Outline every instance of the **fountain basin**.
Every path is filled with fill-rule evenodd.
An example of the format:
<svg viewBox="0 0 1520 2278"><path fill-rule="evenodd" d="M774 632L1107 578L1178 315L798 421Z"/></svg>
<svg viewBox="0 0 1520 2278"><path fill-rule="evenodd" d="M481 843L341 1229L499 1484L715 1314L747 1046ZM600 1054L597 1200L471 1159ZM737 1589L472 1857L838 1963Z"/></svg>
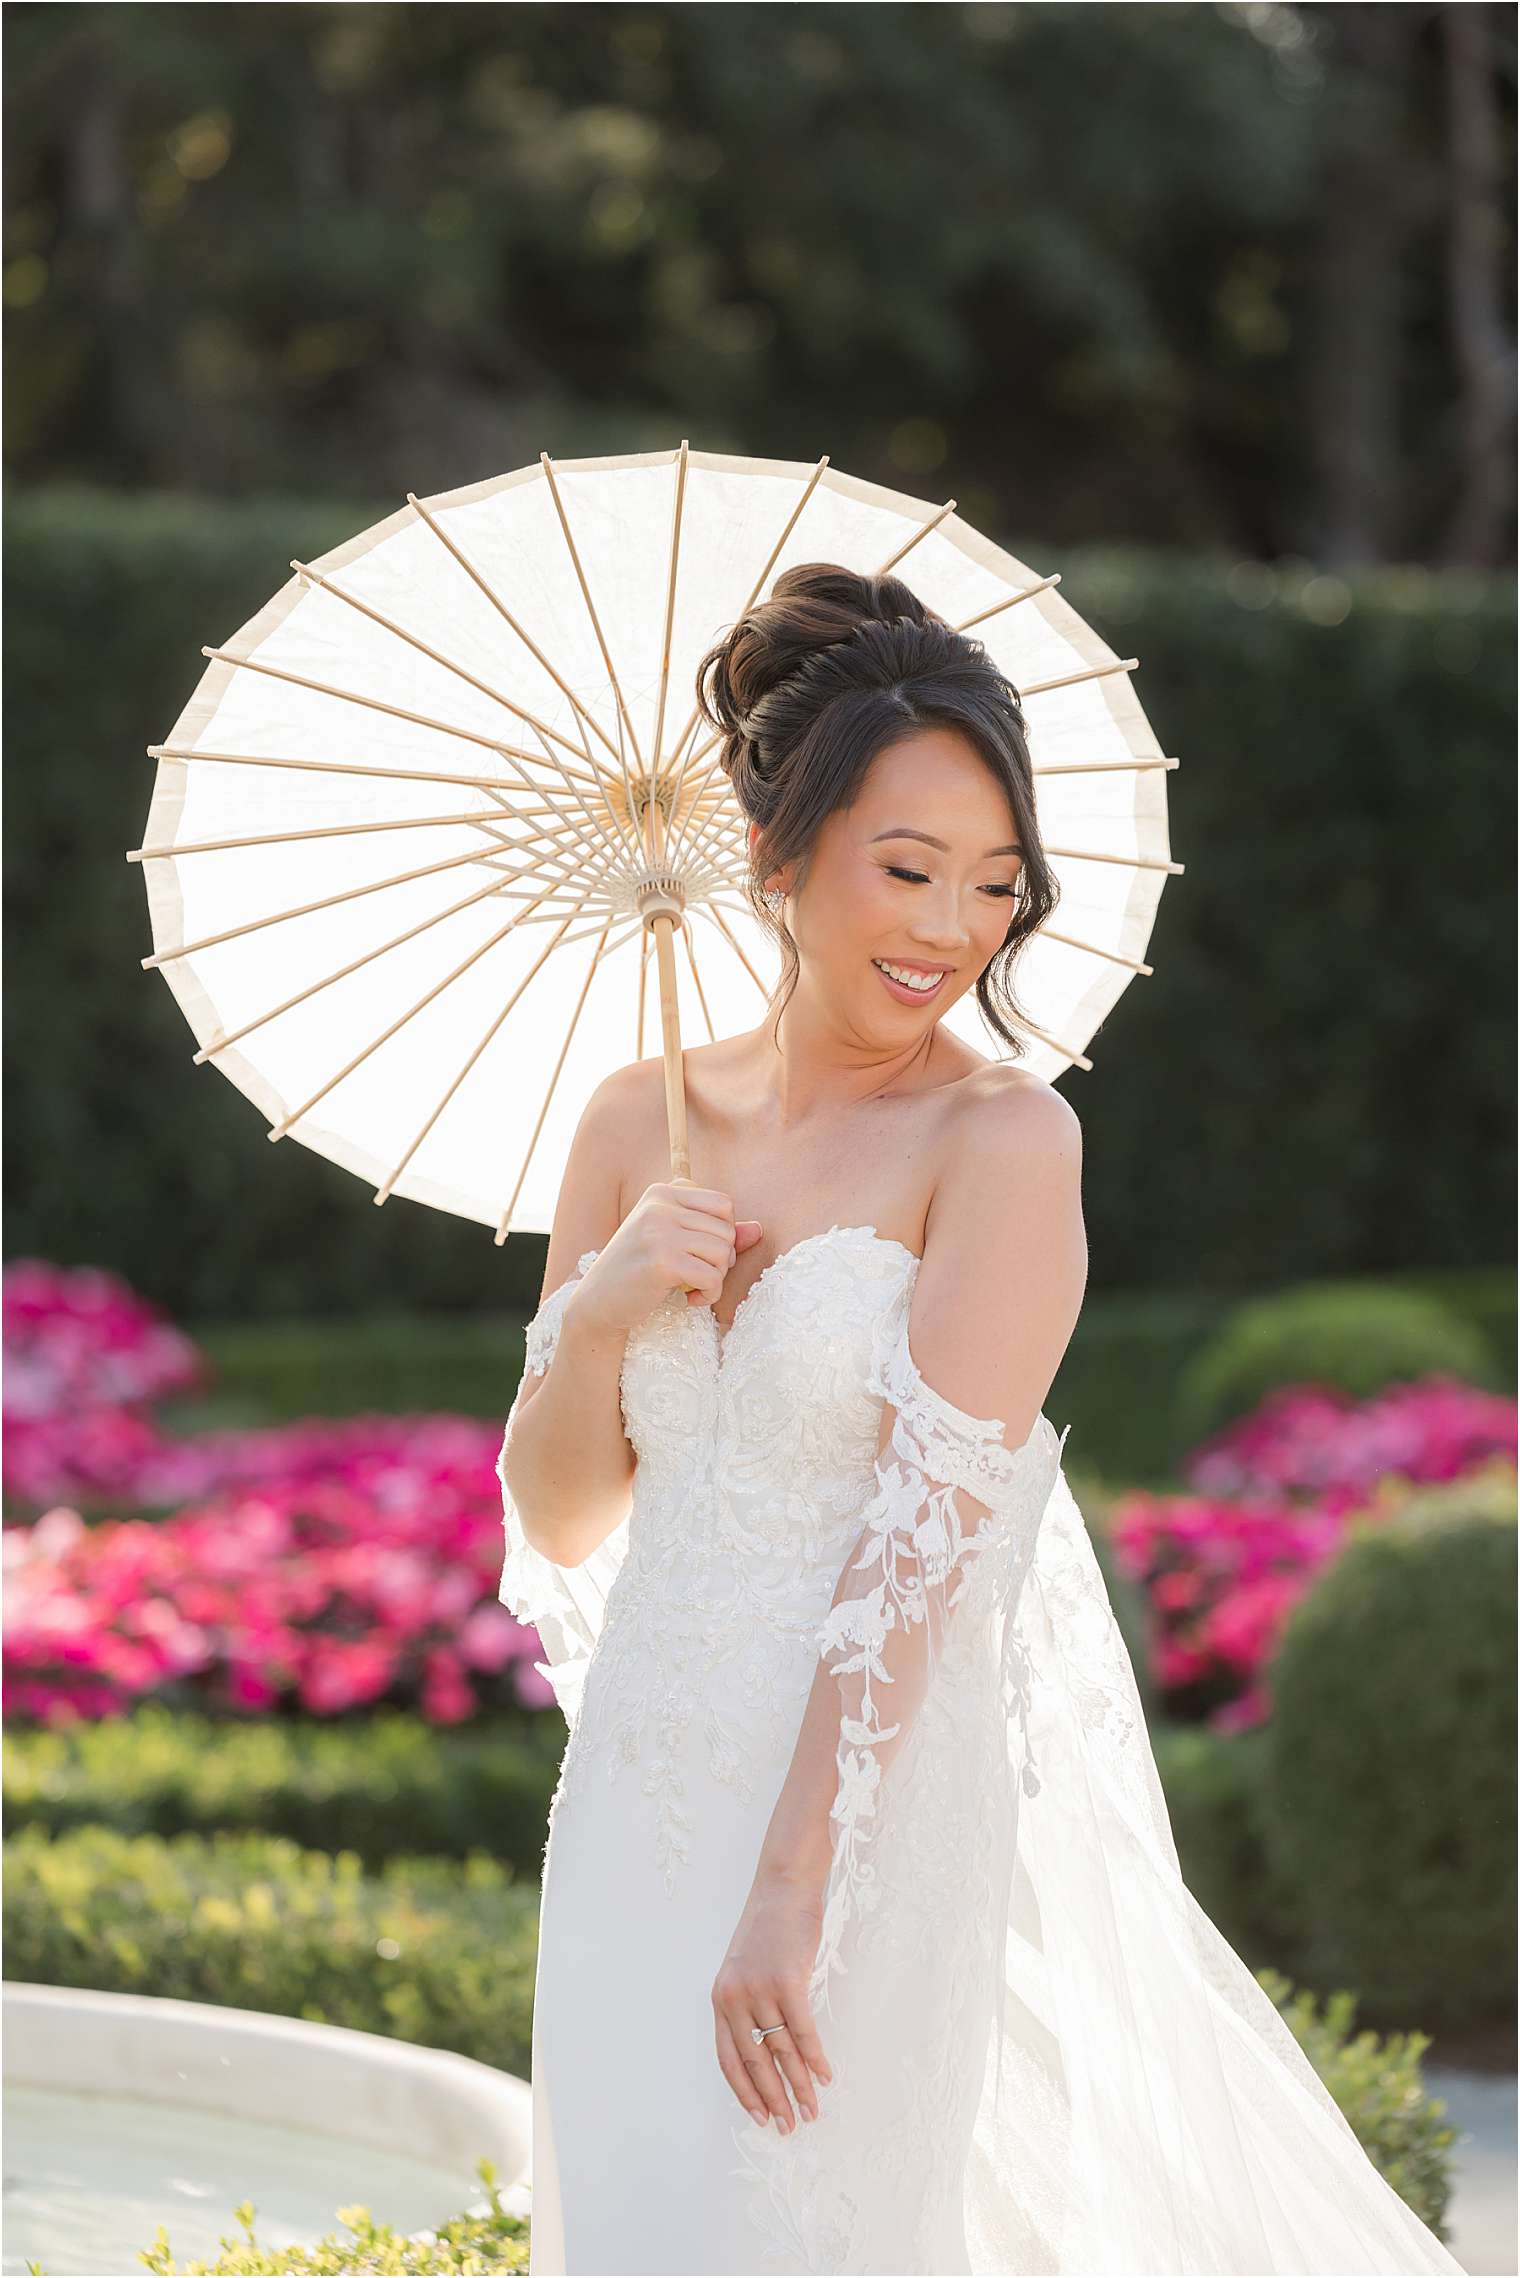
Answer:
<svg viewBox="0 0 1520 2278"><path fill-rule="evenodd" d="M252 2199L258 2239L272 2248L315 2242L340 2228L336 2209L360 2203L405 2234L429 2229L483 2201L474 2162L484 2154L495 2163L507 2208L527 2213L531 2147L531 2089L526 2081L469 2058L355 2030L209 2004L10 1982L3 1986L5 2173L4 2272L22 2274L31 2259L54 2278L132 2269L162 2220L176 2260L214 2259L221 2236L239 2233L232 2209Z"/></svg>

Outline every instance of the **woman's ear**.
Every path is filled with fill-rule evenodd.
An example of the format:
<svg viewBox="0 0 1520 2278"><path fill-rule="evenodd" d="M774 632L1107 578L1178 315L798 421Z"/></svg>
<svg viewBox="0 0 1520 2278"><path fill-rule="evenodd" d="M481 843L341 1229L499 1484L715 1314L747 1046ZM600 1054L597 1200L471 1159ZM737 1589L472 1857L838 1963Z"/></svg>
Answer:
<svg viewBox="0 0 1520 2278"><path fill-rule="evenodd" d="M762 882L763 889L777 899L785 899L792 891L792 878L778 869ZM747 828L747 843L750 860L752 864L760 837L760 826L751 820Z"/></svg>

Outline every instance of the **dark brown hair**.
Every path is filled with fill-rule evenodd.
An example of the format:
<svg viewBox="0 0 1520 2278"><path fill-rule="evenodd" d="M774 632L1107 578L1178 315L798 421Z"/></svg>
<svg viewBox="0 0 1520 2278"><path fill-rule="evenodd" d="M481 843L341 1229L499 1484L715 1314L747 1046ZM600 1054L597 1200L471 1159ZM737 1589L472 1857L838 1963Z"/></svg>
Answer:
<svg viewBox="0 0 1520 2278"><path fill-rule="evenodd" d="M1024 717L1018 693L976 639L957 631L897 578L815 563L795 566L778 576L769 599L753 607L704 657L696 675L698 699L705 717L725 735L720 759L746 815L760 828L746 887L757 918L783 945L783 1005L798 974L798 954L789 928L765 898L762 881L779 868L796 863L795 883L805 878L817 832L829 815L853 804L870 763L882 750L925 725L953 726L968 738L1009 800L1023 854L1008 935L974 984L984 1020L1016 1057L1026 1049L1012 1022L1022 1017L1009 977L1022 945L1054 912L1060 892L1039 840Z"/></svg>

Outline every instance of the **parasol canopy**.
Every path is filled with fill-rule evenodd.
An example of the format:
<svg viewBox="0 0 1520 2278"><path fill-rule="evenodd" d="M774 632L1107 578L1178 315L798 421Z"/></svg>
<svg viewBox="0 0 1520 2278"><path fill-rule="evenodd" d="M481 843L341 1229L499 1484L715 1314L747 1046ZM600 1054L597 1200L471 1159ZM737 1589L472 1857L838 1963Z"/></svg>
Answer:
<svg viewBox="0 0 1520 2278"><path fill-rule="evenodd" d="M900 575L933 610L982 641L1025 704L1041 836L1062 891L1059 911L1025 946L1018 968L1029 1067L1049 1078L1092 1063L1082 1050L1143 962L1169 859L1164 757L1134 693L1135 658L1120 658L1042 576L968 526L954 511L815 464L700 453L676 450L537 464L405 506L293 574L254 617L220 645L163 745L142 847L154 951L199 1048L264 1114L272 1141L289 1136L370 1182L377 1204L399 1194L493 1228L549 1231L575 1125L592 1090L615 1066L663 1049L674 1173L689 1175L679 1046L755 1027L779 977L779 956L745 896L747 826L694 693L700 659L786 567L811 560ZM992 1057L1004 1056L969 992L945 1014L946 1025Z"/></svg>

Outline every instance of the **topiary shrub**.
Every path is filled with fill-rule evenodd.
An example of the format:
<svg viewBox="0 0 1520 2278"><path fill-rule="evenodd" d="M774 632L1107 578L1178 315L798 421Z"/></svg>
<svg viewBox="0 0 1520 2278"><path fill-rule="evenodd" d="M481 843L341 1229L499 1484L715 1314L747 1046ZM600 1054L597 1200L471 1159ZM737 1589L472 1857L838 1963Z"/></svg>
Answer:
<svg viewBox="0 0 1520 2278"><path fill-rule="evenodd" d="M1150 1734L1183 1877L1190 1891L1233 1948L1252 1966L1274 1964L1295 1973L1300 1966L1299 1927L1294 1890L1284 1884L1266 1840L1261 1807L1265 1725L1231 1733L1161 1719L1151 1723Z"/></svg>
<svg viewBox="0 0 1520 2278"><path fill-rule="evenodd" d="M1352 1280L1297 1285L1259 1297L1230 1314L1217 1334L1183 1369L1178 1380L1177 1423L1185 1444L1194 1445L1256 1408L1269 1394L1288 1384L1318 1382L1338 1387L1354 1399L1370 1398L1390 1384L1440 1374L1495 1388L1496 1372L1492 1352L1478 1327L1435 1297L1413 1290Z"/></svg>
<svg viewBox="0 0 1520 2278"><path fill-rule="evenodd" d="M1290 1614L1269 1670L1274 1707L1265 1734L1262 1818L1275 1861L1292 1883L1305 1926L1305 1973L1321 1985L1354 1985L1376 2021L1457 2030L1510 2015L1515 1998L1516 1802L1515 1726L1516 1540L1513 1505L1499 1517L1466 1499L1458 1484L1413 1496L1394 1518L1355 1524L1347 1544Z"/></svg>

